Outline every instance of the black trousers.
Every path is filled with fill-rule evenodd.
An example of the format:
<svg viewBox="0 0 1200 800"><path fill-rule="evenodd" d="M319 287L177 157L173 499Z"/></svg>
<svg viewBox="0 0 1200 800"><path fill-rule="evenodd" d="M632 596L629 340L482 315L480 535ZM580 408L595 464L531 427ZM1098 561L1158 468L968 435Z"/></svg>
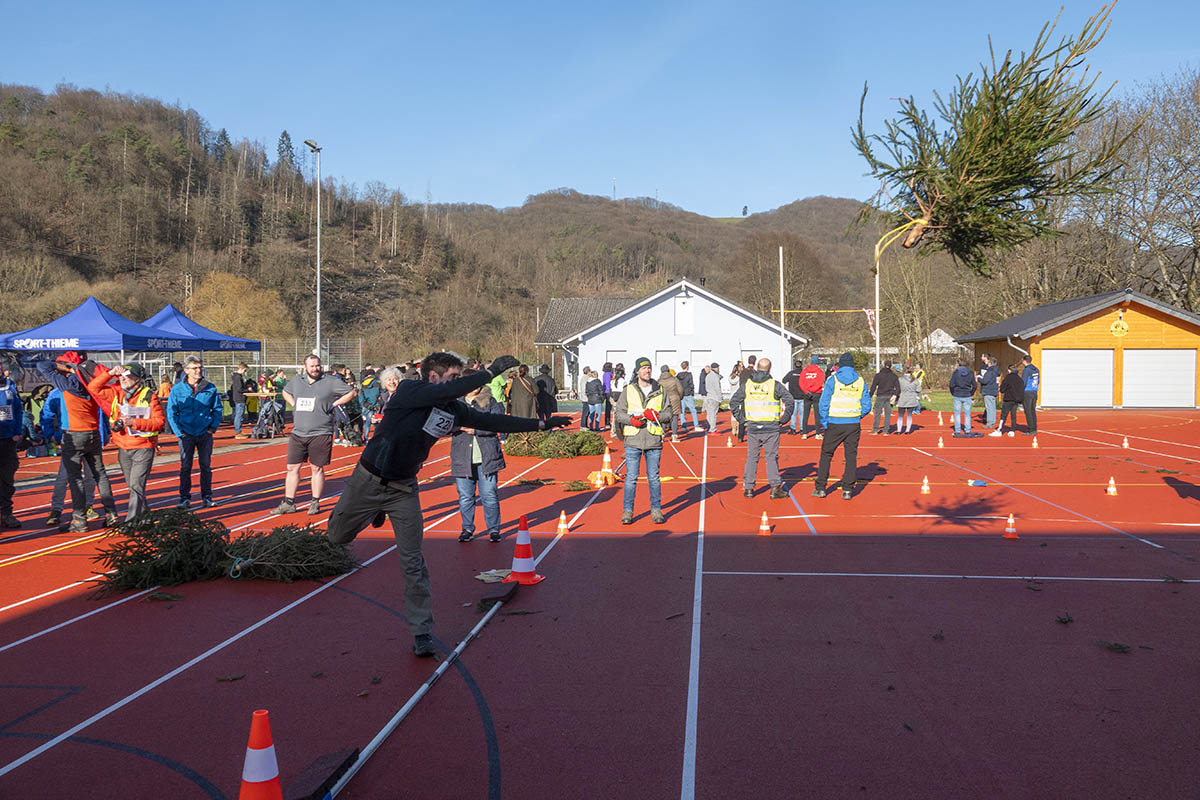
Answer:
<svg viewBox="0 0 1200 800"><path fill-rule="evenodd" d="M1037 429L1037 416L1036 412L1037 392L1025 391L1023 399L1023 404L1027 430L1031 433L1036 433Z"/></svg>
<svg viewBox="0 0 1200 800"><path fill-rule="evenodd" d="M9 438L2 438L0 442L0 513L11 514L13 509L13 497L15 489L15 474L18 468L18 454L16 442Z"/></svg>
<svg viewBox="0 0 1200 800"><path fill-rule="evenodd" d="M815 489L825 490L833 457L838 447L842 445L845 462L845 468L842 479L842 490L854 490L857 470L857 451L861 435L861 426L857 422L848 424L830 423L825 430L817 476L815 480Z"/></svg>
<svg viewBox="0 0 1200 800"><path fill-rule="evenodd" d="M1020 404L1014 401L1010 401L1004 400L1002 407L999 427L1003 428L1005 421L1011 417L1010 424L1010 430L1015 430L1017 419L1017 409Z"/></svg>

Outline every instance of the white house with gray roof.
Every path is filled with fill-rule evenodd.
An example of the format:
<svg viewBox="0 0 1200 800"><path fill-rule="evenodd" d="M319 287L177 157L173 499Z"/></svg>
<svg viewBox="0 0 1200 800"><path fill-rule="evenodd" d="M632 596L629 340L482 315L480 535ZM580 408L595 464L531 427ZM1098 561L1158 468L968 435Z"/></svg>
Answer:
<svg viewBox="0 0 1200 800"><path fill-rule="evenodd" d="M623 363L629 373L636 358L644 355L653 361L655 378L664 364L678 371L681 361L689 361L696 373L703 364L719 363L722 375L727 375L734 363L752 354L772 359L774 376L779 379L790 369L793 350L808 345L808 339L685 278L643 298L553 298L534 344L558 350L562 376L577 376L582 365L599 371L605 362Z"/></svg>

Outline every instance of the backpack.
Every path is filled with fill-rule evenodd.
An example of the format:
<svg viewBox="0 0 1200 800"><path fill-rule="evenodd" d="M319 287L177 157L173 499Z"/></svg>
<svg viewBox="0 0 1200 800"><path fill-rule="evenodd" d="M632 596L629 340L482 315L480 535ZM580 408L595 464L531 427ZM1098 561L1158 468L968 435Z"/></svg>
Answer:
<svg viewBox="0 0 1200 800"><path fill-rule="evenodd" d="M823 391L825 379L825 372L817 365L811 364L804 367L799 377L798 384L801 391L807 394L814 394Z"/></svg>

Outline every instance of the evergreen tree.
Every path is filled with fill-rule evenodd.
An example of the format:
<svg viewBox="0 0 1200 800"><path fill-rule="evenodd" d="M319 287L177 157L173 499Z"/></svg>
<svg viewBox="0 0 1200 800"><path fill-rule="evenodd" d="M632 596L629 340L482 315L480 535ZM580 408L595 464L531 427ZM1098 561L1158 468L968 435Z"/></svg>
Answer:
<svg viewBox="0 0 1200 800"><path fill-rule="evenodd" d="M213 156L215 161L219 164L224 162L233 149L232 143L225 128L221 128L218 133L213 148Z"/></svg>
<svg viewBox="0 0 1200 800"><path fill-rule="evenodd" d="M287 130L283 130L279 138L277 148L277 162L280 167L290 167L294 166L295 160L295 155L291 138Z"/></svg>

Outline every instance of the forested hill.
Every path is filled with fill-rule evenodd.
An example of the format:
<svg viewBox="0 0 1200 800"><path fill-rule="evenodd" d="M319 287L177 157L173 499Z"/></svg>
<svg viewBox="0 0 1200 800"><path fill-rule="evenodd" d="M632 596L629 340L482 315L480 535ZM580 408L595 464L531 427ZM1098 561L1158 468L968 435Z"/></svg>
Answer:
<svg viewBox="0 0 1200 800"><path fill-rule="evenodd" d="M49 94L25 87L0 84L0 313L10 331L48 321L93 293L120 312L141 320L169 301L183 306L190 276L192 314L203 323L244 336L310 335L315 273L315 185L307 151L285 132L271 145L240 139L205 120L198 112L148 98L62 87ZM870 237L847 232L861 204L853 200L815 197L744 218L716 220L647 199L612 200L559 189L532 196L519 208L415 203L378 182L346 186L326 177L322 190L324 335L367 335L373 357L392 358L440 345L467 352L502 348L529 352L538 312L552 296L640 295L685 275L763 312L777 306L778 246L784 245L790 306L864 305L870 278Z"/></svg>

